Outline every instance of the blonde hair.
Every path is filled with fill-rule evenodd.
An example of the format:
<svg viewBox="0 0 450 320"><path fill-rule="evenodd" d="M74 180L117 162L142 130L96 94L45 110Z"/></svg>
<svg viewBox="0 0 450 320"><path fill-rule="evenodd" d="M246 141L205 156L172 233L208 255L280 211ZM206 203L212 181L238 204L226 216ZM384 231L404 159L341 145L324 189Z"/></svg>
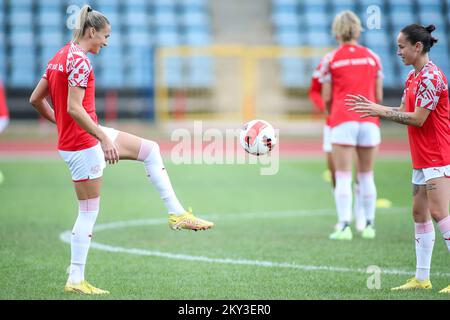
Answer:
<svg viewBox="0 0 450 320"><path fill-rule="evenodd" d="M84 5L81 9L78 15L76 22L76 26L73 33L72 41L78 42L82 38L84 34L86 29L90 27L94 27L98 31L110 24L107 18L101 13L92 9L89 5Z"/></svg>
<svg viewBox="0 0 450 320"><path fill-rule="evenodd" d="M338 13L334 19L332 27L332 31L340 40L345 42L347 41L356 40L359 36L362 30L361 22L357 15L351 11L347 10Z"/></svg>

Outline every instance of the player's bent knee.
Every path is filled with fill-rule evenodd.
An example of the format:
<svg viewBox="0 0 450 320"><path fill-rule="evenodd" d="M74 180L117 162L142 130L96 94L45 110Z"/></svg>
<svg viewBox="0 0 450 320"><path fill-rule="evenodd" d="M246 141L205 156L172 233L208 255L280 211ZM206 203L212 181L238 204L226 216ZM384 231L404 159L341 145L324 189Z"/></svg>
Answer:
<svg viewBox="0 0 450 320"><path fill-rule="evenodd" d="M155 142L150 140L145 139L141 139L141 145L140 150L138 156L138 160L140 161L144 161L148 158L151 153L155 152L159 153L160 151L159 145Z"/></svg>

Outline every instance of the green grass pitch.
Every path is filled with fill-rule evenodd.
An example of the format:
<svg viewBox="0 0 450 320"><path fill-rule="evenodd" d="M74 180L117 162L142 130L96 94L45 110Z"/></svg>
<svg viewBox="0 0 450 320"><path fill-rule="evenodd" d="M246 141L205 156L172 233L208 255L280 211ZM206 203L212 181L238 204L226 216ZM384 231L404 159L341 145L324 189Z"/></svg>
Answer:
<svg viewBox="0 0 450 320"><path fill-rule="evenodd" d="M59 238L62 233L71 229L77 215L77 205L68 170L62 160L1 160L0 166L5 178L0 187L1 218L0 229L0 265L1 299L448 299L437 291L450 283L450 256L437 228L432 264L432 291L392 293L389 288L401 284L413 274L415 263L413 228L410 205L411 201L410 164L408 160L377 160L376 171L378 197L390 199L393 205L391 209L379 209L377 213L377 239L364 241L355 231L353 240L348 242L333 242L327 238L337 220L330 185L322 177L325 165L323 160L282 160L278 174L271 176L260 176L258 165L172 165L166 161L169 174L178 196L185 207L192 206L198 216L212 219L217 224L213 230L200 232L172 231L168 228L165 209L156 192L147 180L142 164L124 161L105 170L100 214L96 225L102 228L94 232L93 240L97 247L90 250L85 278L96 286L110 290L112 294L105 297L86 297L63 293L70 256L70 246ZM369 289L367 267L377 265L381 271L379 289ZM142 220L141 224L125 223Z"/></svg>

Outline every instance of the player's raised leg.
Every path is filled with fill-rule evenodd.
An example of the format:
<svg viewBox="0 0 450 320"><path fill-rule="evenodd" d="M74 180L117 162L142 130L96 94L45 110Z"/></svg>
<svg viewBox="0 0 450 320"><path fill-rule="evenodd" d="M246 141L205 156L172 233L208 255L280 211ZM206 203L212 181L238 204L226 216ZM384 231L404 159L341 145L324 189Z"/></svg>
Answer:
<svg viewBox="0 0 450 320"><path fill-rule="evenodd" d="M205 230L214 227L213 223L193 216L192 210L186 211L180 203L176 196L162 159L159 146L155 141L148 140L120 131L115 142L119 150L119 155L121 159L125 159L143 161L147 175L151 183L155 186L169 213L169 226L173 229Z"/></svg>

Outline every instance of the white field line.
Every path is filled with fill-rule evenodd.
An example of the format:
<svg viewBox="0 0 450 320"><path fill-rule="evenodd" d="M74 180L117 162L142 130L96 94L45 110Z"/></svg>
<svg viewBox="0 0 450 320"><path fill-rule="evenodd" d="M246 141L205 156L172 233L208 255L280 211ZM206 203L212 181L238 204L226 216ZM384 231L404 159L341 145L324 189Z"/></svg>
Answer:
<svg viewBox="0 0 450 320"><path fill-rule="evenodd" d="M288 262L279 262L256 260L221 258L212 258L204 256L196 256L183 254L164 252L153 250L117 247L99 243L93 241L90 247L108 252L119 253L125 253L146 256L150 256L189 261L224 264L279 268L285 268L309 271L350 272L348 273L367 273L367 270L363 268L351 268L335 266L317 265L304 265ZM215 215L211 215L205 218L220 220L233 219L237 218L242 219L251 219L255 217L267 219L273 218L290 217L303 217L316 216L335 215L334 210L330 209L322 209L318 210L297 210L277 212L249 213L239 213ZM95 231L114 229L137 226L166 224L168 219L142 219L140 220L121 221L103 224L96 226ZM414 275L415 272L396 269L381 268L381 273L395 275ZM378 209L380 213L386 214L387 213L406 212L409 208L391 208L389 209ZM70 244L71 230L66 230L59 235L60 240ZM450 273L445 273L433 272L434 276L450 277Z"/></svg>

